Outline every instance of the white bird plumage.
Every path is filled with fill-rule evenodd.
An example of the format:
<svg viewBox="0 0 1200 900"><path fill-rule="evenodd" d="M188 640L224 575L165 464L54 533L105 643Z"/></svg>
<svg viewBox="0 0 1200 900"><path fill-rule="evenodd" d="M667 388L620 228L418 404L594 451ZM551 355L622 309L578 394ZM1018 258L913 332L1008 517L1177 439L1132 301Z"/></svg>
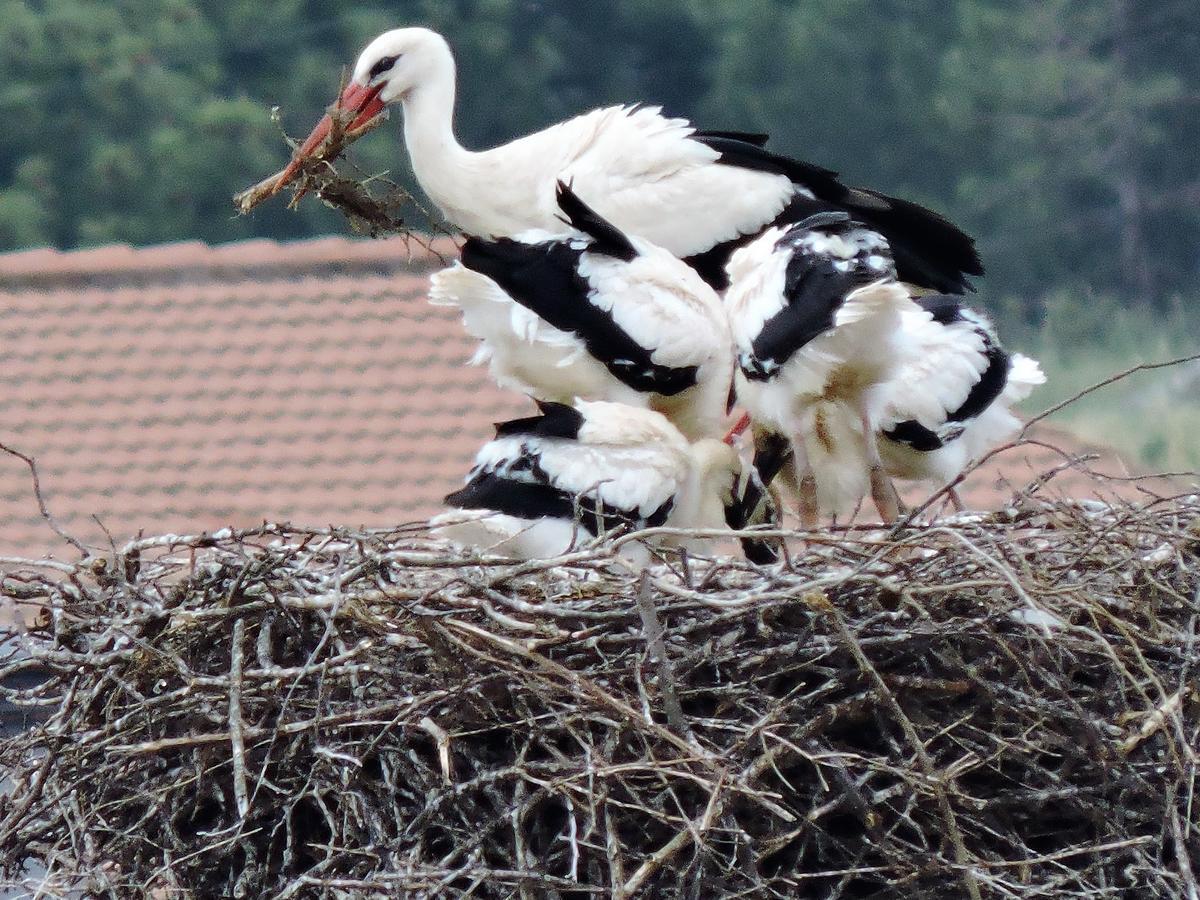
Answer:
<svg viewBox="0 0 1200 900"><path fill-rule="evenodd" d="M942 217L914 204L872 191L847 187L830 170L773 154L763 148L763 136L698 131L686 119L668 118L655 106L621 106L598 109L489 150L469 151L455 137L456 65L450 48L443 36L424 28L399 28L378 36L359 55L351 80L338 103L353 114L352 128L366 123L393 102L403 105L405 142L416 180L448 221L474 236L510 238L534 229L562 235L555 195L557 181L565 180L606 219L625 232L642 237L681 258L706 257L693 261L708 280L722 288L729 242L756 234L782 216L789 222L826 209L848 209L891 238L902 277L937 290L962 290L968 275L983 273L971 239ZM328 116L316 127L276 185L278 191L299 173L300 162L317 148L331 129Z"/></svg>
<svg viewBox="0 0 1200 900"><path fill-rule="evenodd" d="M994 325L985 315L963 304L960 297L932 296L918 299L919 308L905 312L901 322L902 339L910 349L905 365L884 388L884 408L880 419L879 450L890 475L904 480L927 480L945 484L957 476L967 464L1014 435L1021 426L1012 409L1046 379L1036 361L1019 353L1010 355L1001 347Z"/></svg>
<svg viewBox="0 0 1200 900"><path fill-rule="evenodd" d="M735 450L717 439L690 442L659 413L615 403L578 401L574 406L540 402L541 415L498 425L496 438L481 449L464 488L449 495L445 501L455 509L431 521L434 533L452 542L500 555L530 558L557 556L620 524L636 528L656 526L692 529L722 529L741 469ZM697 546L697 541L665 537L659 543L664 546ZM631 544L628 556L644 563L646 552Z"/></svg>
<svg viewBox="0 0 1200 900"><path fill-rule="evenodd" d="M1034 359L1004 352L990 319L965 305L962 296L928 295L915 299L896 280L887 243L881 236L842 216L826 215L784 230L773 230L733 256L729 266L732 284L726 300L739 353L738 395L755 423L756 465L767 479L777 468L800 496L802 520L813 527L820 512L835 512L860 498L868 486L885 520L895 515L893 490L885 477L950 482L969 462L1013 434L1020 425L1011 408L1046 379Z"/></svg>
<svg viewBox="0 0 1200 900"><path fill-rule="evenodd" d="M475 362L487 362L499 385L547 400L569 403L576 399L610 401L651 408L665 414L690 440L718 434L726 416L734 364L733 341L721 299L692 269L666 251L642 239L620 233L559 184L560 206L580 235L558 238L545 232L526 232L514 240L489 241L473 238L467 242L460 261L432 276L430 302L461 308L466 329L483 342Z"/></svg>
<svg viewBox="0 0 1200 900"><path fill-rule="evenodd" d="M352 132L395 103L403 106L405 143L416 180L448 221L470 234L461 262L433 276L432 302L460 307L468 330L483 341L478 356L501 384L545 399L617 402L665 413L689 440L714 435L725 413L732 370L743 404L753 413L757 438L784 436L790 471L802 497L802 516L811 523L820 507L832 512L870 491L884 519L895 517L898 501L884 470L875 431L882 422L892 471L904 478L946 471L1012 427L1011 404L1041 377L1035 363L1019 356L994 403L970 405L995 380L987 343L976 331L941 322L911 299L912 289L957 293L971 288L966 277L983 273L972 239L939 215L910 202L843 184L832 171L767 151L765 135L701 131L651 105L616 106L590 112L486 151L467 151L455 137L456 64L447 40L426 28L400 28L381 34L363 50L339 102ZM275 185L277 191L294 178L334 126L328 115L314 130ZM932 453L898 437L910 419L937 438L941 445ZM505 460L515 445L499 438L488 451ZM709 286L730 289L722 306ZM570 470L550 447L546 459Z"/></svg>
<svg viewBox="0 0 1200 900"><path fill-rule="evenodd" d="M905 357L900 328L902 314L916 308L904 287L896 281L890 253L881 236L840 214L825 214L785 229L771 229L732 256L729 267L731 283L726 300L739 356L737 396L754 421L759 466L766 446L775 443L774 455L792 452L783 472L801 498L801 517L807 527L815 527L820 512L832 513L859 500L869 488L884 519L896 516L896 496L883 474L874 439L875 426L882 411L882 387L897 374Z"/></svg>

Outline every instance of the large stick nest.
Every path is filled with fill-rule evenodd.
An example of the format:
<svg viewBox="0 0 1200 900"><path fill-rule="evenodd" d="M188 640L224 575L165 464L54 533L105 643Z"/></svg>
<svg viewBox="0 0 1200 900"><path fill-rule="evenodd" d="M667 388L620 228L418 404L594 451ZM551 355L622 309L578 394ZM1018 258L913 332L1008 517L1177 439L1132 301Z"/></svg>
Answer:
<svg viewBox="0 0 1200 900"><path fill-rule="evenodd" d="M1196 680L1200 501L1192 496L1127 508L1026 498L1007 512L885 533L848 529L824 534L778 566L759 570L738 559L670 559L641 576L598 547L549 563L486 562L449 553L413 529L384 533L266 527L245 532L139 541L103 561L13 568L2 582L7 597L45 608L44 622L19 638L22 656L0 672L48 671L49 681L6 698L42 709L44 723L4 743L0 761L12 780L0 799L0 860L10 881L41 886L46 894L285 897L457 896L498 897L1180 897L1195 896L1200 847L1194 792L1200 711Z"/></svg>

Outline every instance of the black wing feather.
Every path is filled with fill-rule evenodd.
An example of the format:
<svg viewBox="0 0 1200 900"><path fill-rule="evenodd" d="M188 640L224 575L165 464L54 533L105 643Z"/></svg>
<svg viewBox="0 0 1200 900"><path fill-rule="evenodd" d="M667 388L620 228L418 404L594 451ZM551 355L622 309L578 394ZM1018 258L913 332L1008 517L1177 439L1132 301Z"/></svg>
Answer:
<svg viewBox="0 0 1200 900"><path fill-rule="evenodd" d="M466 510L486 510L531 520L546 518L563 518L570 520L573 516L574 510L571 495L547 483L538 483L508 478L496 472L481 472L475 476L462 488L447 495L443 500L448 506Z"/></svg>
<svg viewBox="0 0 1200 900"><path fill-rule="evenodd" d="M754 133L729 130L696 130L691 137L702 142L717 139L736 141L764 148L769 139L768 133Z"/></svg>
<svg viewBox="0 0 1200 900"><path fill-rule="evenodd" d="M450 507L467 510L484 510L530 520L553 518L579 522L593 536L621 527L637 529L664 525L674 503L673 496L648 516L643 516L636 510L624 510L603 504L593 495L574 495L543 480L533 481L509 478L495 471L479 472L461 489L445 496L444 502ZM532 471L535 478L546 479L534 460L533 465L518 466L524 471Z"/></svg>
<svg viewBox="0 0 1200 900"><path fill-rule="evenodd" d="M1008 353L989 340L986 350L988 365L981 377L972 388L963 404L948 416L949 422L965 422L978 416L998 398L1006 386L1011 365L1011 359Z"/></svg>
<svg viewBox="0 0 1200 900"><path fill-rule="evenodd" d="M695 385L698 366L674 368L653 363L650 349L642 346L614 321L610 315L589 301L591 287L577 271L582 252L565 241L527 244L507 239L491 241L471 237L463 247L461 259L463 265L492 279L516 301L559 330L575 334L582 340L589 354L604 365L620 381L638 391L673 396Z"/></svg>
<svg viewBox="0 0 1200 900"><path fill-rule="evenodd" d="M834 171L820 166L773 153L757 142L745 141L721 132L697 132L692 137L720 154L720 163L753 170L785 175L797 184L805 186L819 196L846 191Z"/></svg>
<svg viewBox="0 0 1200 900"><path fill-rule="evenodd" d="M943 326L947 326L956 322L963 321L963 305L961 296L941 294L934 294L917 298L916 301L919 306L931 314L934 320Z"/></svg>
<svg viewBox="0 0 1200 900"><path fill-rule="evenodd" d="M795 223L819 211L846 210L857 220L882 233L892 247L900 280L950 294L973 290L966 277L985 274L973 238L939 214L920 205L873 190L847 186L839 180L835 171L767 151L762 145L718 132L699 132L692 137L721 154L719 163L784 175L810 191L815 197L796 196L770 225ZM735 249L753 239L753 234L729 240L687 260L715 289L722 290L729 285L723 266Z"/></svg>
<svg viewBox="0 0 1200 900"><path fill-rule="evenodd" d="M860 227L844 213L830 212L810 217L784 235L777 246L781 250L792 249L785 275L785 306L766 321L751 345L751 354L739 360L743 373L748 379L766 381L797 352L819 335L833 327L836 313L849 293L885 276L878 270L857 263L843 272L834 259L802 251L798 245L800 238L812 229L827 233L844 233Z"/></svg>
<svg viewBox="0 0 1200 900"><path fill-rule="evenodd" d="M633 260L638 255L636 250L625 234L599 215L576 195L569 185L560 180L557 184L556 198L559 206L571 226L593 238L588 251L602 254L628 262Z"/></svg>
<svg viewBox="0 0 1200 900"><path fill-rule="evenodd" d="M754 362L749 367L743 364L743 372L750 380L767 380L775 370L816 337L833 327L835 316L847 294L875 279L867 278L860 272L839 272L831 260L797 256L789 263L787 279L790 286L787 305L766 322L752 344Z"/></svg>
<svg viewBox="0 0 1200 900"><path fill-rule="evenodd" d="M551 437L573 440L577 439L584 420L583 414L570 405L554 402L537 400L537 404L541 412L539 415L495 423L496 437L528 436Z"/></svg>

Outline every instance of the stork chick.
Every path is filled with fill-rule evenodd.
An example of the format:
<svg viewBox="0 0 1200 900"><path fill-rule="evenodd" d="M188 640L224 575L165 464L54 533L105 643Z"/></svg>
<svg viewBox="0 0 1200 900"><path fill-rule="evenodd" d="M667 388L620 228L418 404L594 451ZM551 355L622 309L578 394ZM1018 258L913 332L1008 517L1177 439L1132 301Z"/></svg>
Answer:
<svg viewBox="0 0 1200 900"><path fill-rule="evenodd" d="M431 521L434 533L453 542L495 554L523 558L544 558L560 555L618 527L638 529L662 526L685 529L723 529L726 508L731 507L742 467L734 450L719 440L707 439L691 443L659 413L614 403L578 401L574 406L539 401L540 415L498 424L495 438L482 448L464 487L444 499L454 510ZM656 544L701 549L703 542L665 536ZM646 548L630 543L625 555L642 564L650 558Z"/></svg>
<svg viewBox="0 0 1200 900"><path fill-rule="evenodd" d="M734 364L733 344L725 310L718 296L691 268L666 251L642 239L626 235L599 216L560 181L556 192L563 219L577 234L560 238L541 231L524 233L516 239L468 239L460 262L432 276L430 302L460 308L468 331L483 342L475 362L490 361L491 372L501 386L552 401L603 400L650 408L663 413L691 440L718 435L726 418Z"/></svg>
<svg viewBox="0 0 1200 900"><path fill-rule="evenodd" d="M891 250L882 236L840 212L815 215L789 228L773 228L734 255L729 263L730 288L725 298L738 352L737 395L754 423L757 469L767 477L777 468L799 495L801 520L806 528L815 528L820 516L857 502L868 489L883 520L891 522L898 516L898 499L882 465L874 437L882 408L882 388L901 368L906 355L900 331L901 315L915 308L907 289L898 282Z"/></svg>
<svg viewBox="0 0 1200 900"><path fill-rule="evenodd" d="M884 388L884 408L880 418L879 447L887 472L895 478L948 484L971 462L1016 433L1021 425L1011 409L1046 380L1037 362L1023 355L1007 353L1001 345L992 322L985 315L963 304L961 296L931 295L916 299L917 308L902 313L902 340L913 349L908 361ZM950 489L951 500L960 511L963 505L955 489Z"/></svg>

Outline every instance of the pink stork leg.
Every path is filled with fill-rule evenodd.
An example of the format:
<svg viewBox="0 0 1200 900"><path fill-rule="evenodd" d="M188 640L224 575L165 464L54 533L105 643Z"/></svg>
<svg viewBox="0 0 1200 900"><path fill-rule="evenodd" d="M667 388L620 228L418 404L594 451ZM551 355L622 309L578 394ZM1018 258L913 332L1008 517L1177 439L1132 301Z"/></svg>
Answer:
<svg viewBox="0 0 1200 900"><path fill-rule="evenodd" d="M819 503L816 478L807 454L807 449L802 435L797 435L792 442L793 457L781 473L799 500L799 516L803 530L810 531L819 529Z"/></svg>
<svg viewBox="0 0 1200 900"><path fill-rule="evenodd" d="M870 470L870 487L872 499L883 521L890 524L899 519L900 501L894 485L884 469L878 448L875 428L867 412L861 411L861 419L867 460Z"/></svg>

